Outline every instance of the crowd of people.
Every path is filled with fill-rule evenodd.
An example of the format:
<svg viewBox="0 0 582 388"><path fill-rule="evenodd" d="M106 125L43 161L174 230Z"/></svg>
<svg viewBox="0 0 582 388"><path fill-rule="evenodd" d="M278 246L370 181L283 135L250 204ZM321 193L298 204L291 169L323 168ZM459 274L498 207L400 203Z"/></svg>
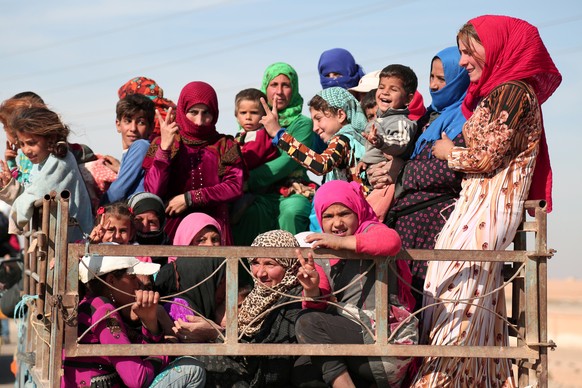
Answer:
<svg viewBox="0 0 582 388"><path fill-rule="evenodd" d="M216 128L219 112L217 93L210 84L197 80L184 86L175 104L155 81L141 76L130 80L119 89L115 123L124 148L121 162L108 155L97 155L86 145L68 143L69 127L33 92L20 93L0 104L0 118L8 139L4 162L0 160L0 199L11 205L7 228L11 234L19 234L31 219L34 202L50 190L71 192L69 241L89 243L204 246L311 247L369 254L370 260L316 260L297 249L297 259L253 257L240 269L238 326L241 341L252 343L353 344L373 343L376 324L374 256L394 256L403 248L467 250L503 250L513 241L527 198L544 199L551 212L551 171L540 107L560 85L561 77L534 26L517 18L487 15L471 19L457 32L457 46L441 50L430 59L430 105L426 107L413 69L397 63L366 74L348 50L338 48L322 52L318 65L322 90L307 101L311 118L304 115L297 73L290 64L278 62L266 67L260 89L244 89L237 94L234 113L240 127L236 137L220 133ZM186 355L177 358L126 356L65 358L63 386L124 386L253 387L286 386L306 387L455 386L515 386L509 359L302 356L235 357ZM79 342L88 343L214 342L225 339L225 260L214 258L195 260L179 257L117 257L92 255L80 259ZM453 261L397 263L389 277L391 342L397 344L508 345L500 263ZM322 177L321 185L311 181L307 171ZM434 303L453 299L459 303Z"/></svg>

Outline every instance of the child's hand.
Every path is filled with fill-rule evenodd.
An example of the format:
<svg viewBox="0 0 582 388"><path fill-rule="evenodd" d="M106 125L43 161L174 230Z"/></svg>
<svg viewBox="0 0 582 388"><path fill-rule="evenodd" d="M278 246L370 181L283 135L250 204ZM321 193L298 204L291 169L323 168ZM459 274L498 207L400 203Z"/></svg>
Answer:
<svg viewBox="0 0 582 388"><path fill-rule="evenodd" d="M10 180L12 179L12 175L10 170L7 165L3 160L0 160L0 170L1 168L0 175L0 183L2 188L9 184Z"/></svg>
<svg viewBox="0 0 582 388"><path fill-rule="evenodd" d="M6 143L5 159L6 161L11 160L15 160L17 156L17 152L18 148L17 145L7 140Z"/></svg>
<svg viewBox="0 0 582 388"><path fill-rule="evenodd" d="M271 138L276 136L281 127L278 121L278 114L276 106L276 100L273 101L273 107L274 108L270 109L265 99L261 97L260 100L264 108L266 115L262 117L260 121Z"/></svg>
<svg viewBox="0 0 582 388"><path fill-rule="evenodd" d="M110 169L117 174L119 172L120 164L119 160L118 160L112 156L108 155L103 156L104 161L104 165Z"/></svg>
<svg viewBox="0 0 582 388"><path fill-rule="evenodd" d="M299 282L304 288L304 295L310 297L316 297L320 295L319 288L319 283L320 281L319 274L315 268L313 256L310 251L306 261L300 250L296 250L297 257L301 265L298 271L297 278Z"/></svg>
<svg viewBox="0 0 582 388"><path fill-rule="evenodd" d="M377 135L377 129L375 123L373 123L371 128L369 132L368 133L364 133L362 134L364 138L370 142L374 147L379 148L383 145L383 141L382 137Z"/></svg>
<svg viewBox="0 0 582 388"><path fill-rule="evenodd" d="M159 293L152 291L136 290L135 293L136 299L135 303L131 307L131 312L141 320L143 325L153 334L158 334L160 330L157 317L158 309Z"/></svg>
<svg viewBox="0 0 582 388"><path fill-rule="evenodd" d="M105 221L105 214L102 214L101 217L99 224L94 227L89 237L90 243L101 243L103 242L103 238L107 230L110 226L110 220L108 220L106 224Z"/></svg>
<svg viewBox="0 0 582 388"><path fill-rule="evenodd" d="M364 171L367 169L367 163L361 161L357 163L356 170L357 175L359 175Z"/></svg>
<svg viewBox="0 0 582 388"><path fill-rule="evenodd" d="M183 212L187 209L186 199L184 194L181 194L174 197L169 201L165 211L169 216L173 216L179 214Z"/></svg>
<svg viewBox="0 0 582 388"><path fill-rule="evenodd" d="M322 248L326 248L336 250L342 250L342 249L355 251L356 247L356 240L354 235L346 236L337 236L333 234L329 233L314 233L306 236L305 241L308 243L312 243L312 249Z"/></svg>
<svg viewBox="0 0 582 388"><path fill-rule="evenodd" d="M432 154L438 159L446 161L451 151L454 146L454 143L448 137L445 132L443 132L440 140L436 140L432 148Z"/></svg>
<svg viewBox="0 0 582 388"><path fill-rule="evenodd" d="M175 137L179 131L179 127L177 123L172 120L172 108L170 107L167 112L165 119L164 120L158 110L155 111L157 119L160 124L160 130L161 138L160 145L161 149L165 151L169 149L172 145L174 141Z"/></svg>

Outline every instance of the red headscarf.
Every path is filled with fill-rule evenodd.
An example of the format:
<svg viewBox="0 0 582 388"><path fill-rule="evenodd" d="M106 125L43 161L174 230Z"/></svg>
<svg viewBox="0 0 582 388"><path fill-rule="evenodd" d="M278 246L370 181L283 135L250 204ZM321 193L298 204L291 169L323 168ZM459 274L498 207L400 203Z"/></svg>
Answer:
<svg viewBox="0 0 582 388"><path fill-rule="evenodd" d="M537 28L523 20L506 16L484 15L468 21L475 29L485 49L485 62L480 79L475 83L471 83L462 106L463 112L466 118L470 117L481 99L486 96L495 88L501 84L511 81L523 80L532 86L540 104L544 103L560 85L562 78L542 41ZM547 211L551 212L552 206L551 190L552 182L552 174L545 134L542 126L542 134L529 198L534 199L545 198L547 203Z"/></svg>
<svg viewBox="0 0 582 388"><path fill-rule="evenodd" d="M182 90L179 97L176 115L176 121L180 128L180 137L187 140L199 142L200 141L206 141L211 142L220 136L216 129L215 125L218 120L219 113L217 96L215 90L207 83L200 81L195 81L186 85ZM186 116L189 109L196 104L202 104L206 105L213 117L212 122L208 125L197 125L190 121Z"/></svg>

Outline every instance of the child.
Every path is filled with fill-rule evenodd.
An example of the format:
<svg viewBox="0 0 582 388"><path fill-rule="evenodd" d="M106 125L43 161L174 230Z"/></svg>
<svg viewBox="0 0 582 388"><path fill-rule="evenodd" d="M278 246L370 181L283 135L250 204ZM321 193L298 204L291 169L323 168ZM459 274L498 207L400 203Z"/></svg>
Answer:
<svg viewBox="0 0 582 388"><path fill-rule="evenodd" d="M151 99L139 94L132 94L118 101L116 108L116 122L117 132L121 134L123 154L119 168L117 179L111 185L101 199L101 203L105 204L126 199L136 193L145 191L143 186L144 174L142 163L150 145L148 138L154 127L155 105Z"/></svg>
<svg viewBox="0 0 582 388"><path fill-rule="evenodd" d="M417 128L416 123L408 118L409 111L408 106L415 94L418 82L414 71L406 66L396 64L385 67L381 72L376 97L376 102L378 106L377 118L368 125L364 134L369 143L366 146L366 151L360 162L357 171L368 170L375 164L388 160L390 165L389 174L394 183L404 163L410 156L414 148L414 140ZM378 218L382 221L392 201L394 194L394 185L390 184L386 189L372 191L368 197Z"/></svg>
<svg viewBox="0 0 582 388"><path fill-rule="evenodd" d="M375 300L375 289L376 275L372 260L347 260L339 258L330 260L330 266L325 267L337 300L337 309L326 309L324 302L319 309L315 307L305 311L296 321L296 334L299 344L330 344L347 343L356 344L373 343L376 317ZM361 185L335 180L326 183L319 188L313 204L323 232L306 236L305 241L312 244L312 249L321 248L352 251L361 254L386 257L397 255L401 246L400 238L394 230L379 222L363 195ZM399 386L412 358L398 357L331 357L302 357L295 364L293 380L295 386L320 386L314 384L323 380L330 386ZM396 264L398 275L391 271L387 279L390 304L388 325L393 328L402 321L406 321L397 332L392 333L394 343L403 345L417 343L417 319L409 314L415 304L410 289L411 274L406 262L399 260ZM310 252L306 260L298 250L297 256L301 264L298 279L304 289L304 296L316 298L321 295L321 277L316 269L313 257Z"/></svg>
<svg viewBox="0 0 582 388"><path fill-rule="evenodd" d="M54 190L58 193L68 190L70 194L69 203L69 214L78 224L69 228L68 241L76 241L82 238L82 232L88 232L92 226L92 218L89 195L79 171L75 158L68 149L67 140L69 128L61 122L58 114L45 107L35 106L19 110L10 120L10 127L15 130L19 145L24 155L32 162L33 166L30 175L30 185L22 190L22 186L18 191L20 194L14 201L10 216L15 222L14 232L19 233L28 223L33 214L35 201ZM12 177L6 165L2 163L1 183L3 188L11 183Z"/></svg>
<svg viewBox="0 0 582 388"><path fill-rule="evenodd" d="M90 242L95 244L102 243L114 243L124 245L133 243L135 238L136 230L134 223L134 217L132 212L128 205L122 202L116 202L100 207L97 211L96 224L89 237Z"/></svg>
<svg viewBox="0 0 582 388"><path fill-rule="evenodd" d="M376 101L376 96L377 88L375 88L366 93L360 102L361 107L366 116L368 123L376 119L376 115L378 107Z"/></svg>
<svg viewBox="0 0 582 388"><path fill-rule="evenodd" d="M216 92L209 84L198 81L189 83L182 89L174 123L170 113L161 122L161 137L155 139L151 145L143 165L146 170L144 185L146 191L156 194L167 204L166 211L167 215L165 231L172 240L178 225L185 216L196 211L202 211L216 219L222 228L223 245L230 245L232 240L229 222L229 203L242 196L243 188L244 165L239 148L233 137L218 133L216 128L219 112Z"/></svg>

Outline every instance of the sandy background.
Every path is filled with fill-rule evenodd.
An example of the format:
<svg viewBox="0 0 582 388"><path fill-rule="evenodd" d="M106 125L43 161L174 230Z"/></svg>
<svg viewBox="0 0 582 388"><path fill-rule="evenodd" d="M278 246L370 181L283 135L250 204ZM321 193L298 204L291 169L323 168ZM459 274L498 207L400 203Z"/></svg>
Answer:
<svg viewBox="0 0 582 388"><path fill-rule="evenodd" d="M548 338L552 340L558 345L555 351L549 351L549 370L550 382L549 386L553 388L582 387L582 281L570 280L549 280L548 285ZM2 345L0 351L0 388L14 387L14 380L8 368L9 363L15 350L15 346L17 331L12 321L11 330L12 343L8 345Z"/></svg>

